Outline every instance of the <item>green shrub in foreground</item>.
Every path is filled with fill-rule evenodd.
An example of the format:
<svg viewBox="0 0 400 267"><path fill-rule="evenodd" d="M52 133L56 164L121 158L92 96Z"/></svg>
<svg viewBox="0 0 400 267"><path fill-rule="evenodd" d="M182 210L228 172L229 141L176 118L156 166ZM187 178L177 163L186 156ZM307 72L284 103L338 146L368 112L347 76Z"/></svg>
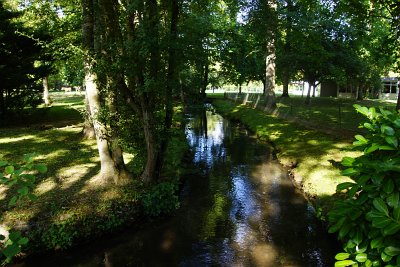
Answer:
<svg viewBox="0 0 400 267"><path fill-rule="evenodd" d="M16 205L21 199L28 198L32 200L36 200L36 196L32 192L36 178L34 174L36 172L44 173L47 172L47 167L42 164L33 164L34 154L28 154L24 156L23 164L16 164L8 161L0 160L0 183L8 188L8 190L16 190L16 191L10 200L8 204L10 207ZM18 231L8 231L8 237L0 234L0 238L1 242L0 247L0 256L1 264L4 265L11 262L14 256L21 252L21 247L27 244L29 240Z"/></svg>
<svg viewBox="0 0 400 267"><path fill-rule="evenodd" d="M333 208L328 214L330 227L329 232L338 233L338 237L344 244L344 252L337 254L335 266L400 266L400 151L399 147L400 133L400 115L383 109L378 111L374 108L368 108L355 105L357 111L369 119L361 126L369 131L365 136L355 135L356 140L352 145L357 149L363 151L363 155L356 158L344 157L341 163L344 167L342 175L351 177L354 182L341 183L337 187L337 192L342 198L338 199Z"/></svg>

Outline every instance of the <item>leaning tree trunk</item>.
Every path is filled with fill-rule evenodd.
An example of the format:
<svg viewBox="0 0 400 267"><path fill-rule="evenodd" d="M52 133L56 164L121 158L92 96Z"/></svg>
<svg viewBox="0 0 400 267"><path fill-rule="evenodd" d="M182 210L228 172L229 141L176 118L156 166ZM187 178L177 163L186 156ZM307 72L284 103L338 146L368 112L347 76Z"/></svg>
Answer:
<svg viewBox="0 0 400 267"><path fill-rule="evenodd" d="M268 32L268 37L267 35L268 40L266 46L266 54L267 52L266 60L265 79L266 83L265 106L265 110L271 111L275 110L277 106L276 101L275 91L276 65L275 60L276 62L276 49L275 45L276 41L276 23L277 17L276 19L277 5L276 0L269 0L268 3L274 15L274 23L272 23L272 28Z"/></svg>
<svg viewBox="0 0 400 267"><path fill-rule="evenodd" d="M48 76L44 76L46 77L43 77L43 99L46 106L49 106L51 104L51 100L49 95L49 91Z"/></svg>

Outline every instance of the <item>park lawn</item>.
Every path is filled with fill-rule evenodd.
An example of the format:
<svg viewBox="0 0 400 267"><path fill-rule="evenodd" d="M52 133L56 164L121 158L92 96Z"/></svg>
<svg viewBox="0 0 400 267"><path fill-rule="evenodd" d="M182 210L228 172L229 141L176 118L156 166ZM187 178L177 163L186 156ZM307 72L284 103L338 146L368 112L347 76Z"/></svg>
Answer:
<svg viewBox="0 0 400 267"><path fill-rule="evenodd" d="M329 205L332 196L335 192L337 184L348 181L348 178L340 175L340 171L330 162L332 161L339 162L343 156L355 156L359 153L350 150L351 143L348 140L336 137L303 127L297 124L277 117L247 106L242 104L236 104L230 101L217 99L213 101L214 108L223 115L243 123L261 139L267 141L272 142L277 152L277 157L283 165L293 167L294 180L309 197L316 200L318 205Z"/></svg>
<svg viewBox="0 0 400 267"><path fill-rule="evenodd" d="M7 128L2 128L0 132L0 158L19 163L26 153L36 153L35 163L44 163L48 169L47 174L37 174L34 193L38 197L36 201L24 200L12 208L7 205L14 193L0 186L0 229L14 227L27 231L31 241L29 251L40 251L46 249L55 249L66 248L81 240L93 237L116 228L142 216L142 208L139 200L140 194L145 192L145 188L136 178L128 185L108 187L94 182L100 167L96 141L82 138L83 119L81 114L84 108L82 96L63 94L52 95L54 102L52 107L40 107L25 113L26 119L25 125L20 121ZM186 142L183 131L175 131L170 145L175 149L170 149L174 154L169 156L173 162L167 162L167 166L177 171L177 166L186 146L178 145L182 140ZM140 165L140 157L134 153L124 153L126 163L134 178L139 177L141 172Z"/></svg>
<svg viewBox="0 0 400 267"><path fill-rule="evenodd" d="M366 100L358 101L354 99L337 98L329 97L321 97L311 98L311 103L308 105L305 104L305 97L297 96L292 96L288 98L284 97L277 97L277 109L274 113L283 118L296 121L302 124L306 125L310 128L314 128L328 132L332 131L341 135L346 135L348 138L354 136L355 132L359 132L358 126L363 119L363 116L355 112L353 105L358 104L369 107L373 106L386 108L384 109L394 110L396 105L395 101L375 100ZM243 103L247 93L240 94L235 103ZM265 99L261 98L258 106L263 108ZM214 94L208 94L209 97L214 98ZM220 94L216 97L220 98Z"/></svg>

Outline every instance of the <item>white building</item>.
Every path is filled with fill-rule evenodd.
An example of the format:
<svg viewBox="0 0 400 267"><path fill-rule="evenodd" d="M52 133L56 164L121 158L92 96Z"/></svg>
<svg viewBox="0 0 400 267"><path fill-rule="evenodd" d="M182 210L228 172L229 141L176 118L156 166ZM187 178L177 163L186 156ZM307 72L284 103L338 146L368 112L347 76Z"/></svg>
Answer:
<svg viewBox="0 0 400 267"><path fill-rule="evenodd" d="M397 77L384 77L386 78L382 78L382 88L380 92L380 99L396 100L397 99L400 88L399 89L400 83L400 79Z"/></svg>

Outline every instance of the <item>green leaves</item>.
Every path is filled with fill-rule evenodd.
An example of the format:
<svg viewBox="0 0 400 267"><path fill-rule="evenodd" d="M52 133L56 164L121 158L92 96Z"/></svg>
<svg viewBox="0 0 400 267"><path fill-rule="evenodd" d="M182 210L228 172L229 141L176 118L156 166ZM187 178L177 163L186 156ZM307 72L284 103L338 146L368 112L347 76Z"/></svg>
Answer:
<svg viewBox="0 0 400 267"><path fill-rule="evenodd" d="M354 137L358 140L354 142L353 143L354 146L358 146L367 145L369 141L370 140L368 140L364 137L361 135L357 135Z"/></svg>
<svg viewBox="0 0 400 267"><path fill-rule="evenodd" d="M383 213L387 216L388 216L388 209L386 204L382 199L378 198L379 199L374 199L373 202L373 206L379 211Z"/></svg>
<svg viewBox="0 0 400 267"><path fill-rule="evenodd" d="M383 229L383 234L384 236L388 236L396 234L398 231L399 233L400 228L400 224L398 223L393 222L391 221L389 225Z"/></svg>
<svg viewBox="0 0 400 267"><path fill-rule="evenodd" d="M350 256L350 254L348 253L338 253L335 257L335 259L341 261L349 258Z"/></svg>
<svg viewBox="0 0 400 267"><path fill-rule="evenodd" d="M396 148L398 148L398 139L394 136L386 136L385 139L386 142L390 145Z"/></svg>
<svg viewBox="0 0 400 267"><path fill-rule="evenodd" d="M350 168L343 170L341 173L341 175L346 176L353 176L359 174L359 171L357 169L351 168Z"/></svg>
<svg viewBox="0 0 400 267"><path fill-rule="evenodd" d="M350 266L356 263L357 262L355 262L351 260L342 260L344 261L339 261L335 262L335 265L333 266L338 267Z"/></svg>
<svg viewBox="0 0 400 267"><path fill-rule="evenodd" d="M4 168L6 169L4 170L6 174L13 174L14 170L14 166L10 165Z"/></svg>
<svg viewBox="0 0 400 267"><path fill-rule="evenodd" d="M392 127L385 125L382 125L381 128L382 135L383 134L390 136L393 136L395 133L394 129Z"/></svg>
<svg viewBox="0 0 400 267"><path fill-rule="evenodd" d="M35 169L41 173L46 173L47 171L47 167L43 164L36 164L35 167Z"/></svg>
<svg viewBox="0 0 400 267"><path fill-rule="evenodd" d="M337 232L339 240L346 240L344 247L345 253L337 254L335 266L349 266L353 265L370 266L400 266L400 250L397 236L400 232L400 184L398 180L400 176L400 152L399 148L400 128L400 121L399 114L380 109L379 112L372 108L368 108L355 105L357 111L367 117L369 121L364 123L363 127L369 131L363 135L355 135L354 146L364 154L356 158L344 157L341 163L345 168L340 174L350 177L353 181L339 184L336 189L343 198L335 200L335 204L332 210L328 212L328 219L330 224L329 232Z"/></svg>
<svg viewBox="0 0 400 267"><path fill-rule="evenodd" d="M33 200L36 197L32 194L35 178L31 171L36 171L40 173L44 173L47 172L47 167L43 164L33 164L33 154L25 154L23 165L15 164L5 161L0 161L0 183L10 188L16 187L16 194L11 197L8 203L9 206L15 206L21 199L26 198ZM10 232L9 237L4 243L4 244L0 251L3 256L3 264L11 262L12 258L21 251L21 246L25 245L29 242L28 238L22 236L20 232ZM0 239L4 240L4 236L0 236Z"/></svg>

